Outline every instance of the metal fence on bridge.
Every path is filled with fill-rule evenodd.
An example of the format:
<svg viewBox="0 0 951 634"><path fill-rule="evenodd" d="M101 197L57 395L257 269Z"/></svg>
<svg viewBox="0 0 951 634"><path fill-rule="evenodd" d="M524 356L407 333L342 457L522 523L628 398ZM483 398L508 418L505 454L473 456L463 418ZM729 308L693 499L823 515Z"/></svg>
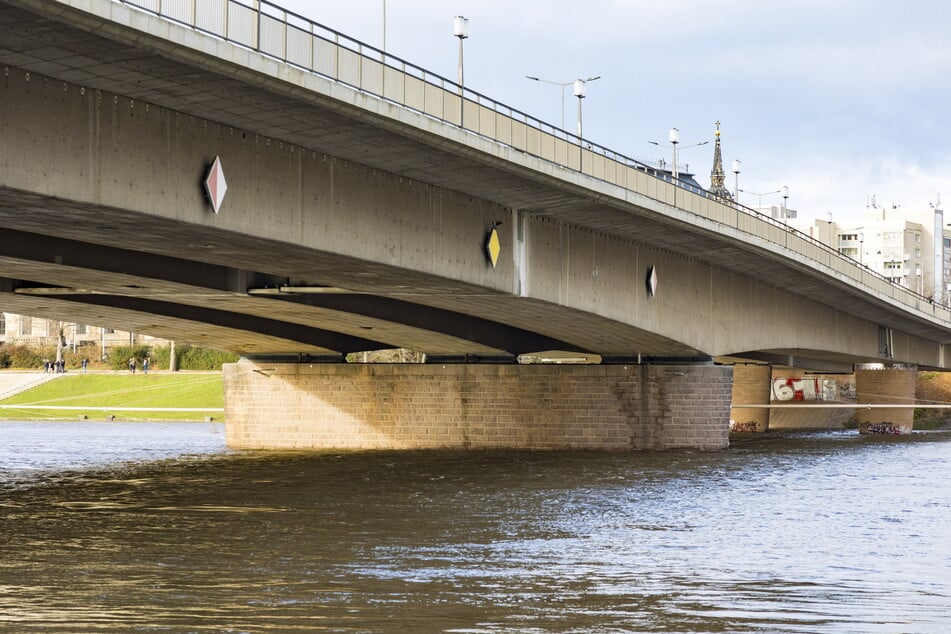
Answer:
<svg viewBox="0 0 951 634"><path fill-rule="evenodd" d="M642 162L619 153L465 87L449 79L264 0L113 0L148 12L225 41L259 52L295 67L341 83L528 154L627 189L634 190L660 202L675 206L760 239L795 251L880 294L913 309L950 322L951 309L894 282L826 244L769 216L681 181Z"/></svg>

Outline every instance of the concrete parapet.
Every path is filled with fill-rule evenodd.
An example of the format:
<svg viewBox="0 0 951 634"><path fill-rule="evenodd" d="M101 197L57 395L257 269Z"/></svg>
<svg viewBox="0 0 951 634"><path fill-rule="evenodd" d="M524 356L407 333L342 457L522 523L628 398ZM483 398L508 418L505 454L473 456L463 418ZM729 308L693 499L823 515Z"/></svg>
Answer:
<svg viewBox="0 0 951 634"><path fill-rule="evenodd" d="M408 449L469 449L508 448L550 450L564 449L635 450L716 450L728 447L733 367L708 365L543 365L257 364L245 360L224 367L225 404L228 445L237 448L331 450Z"/></svg>

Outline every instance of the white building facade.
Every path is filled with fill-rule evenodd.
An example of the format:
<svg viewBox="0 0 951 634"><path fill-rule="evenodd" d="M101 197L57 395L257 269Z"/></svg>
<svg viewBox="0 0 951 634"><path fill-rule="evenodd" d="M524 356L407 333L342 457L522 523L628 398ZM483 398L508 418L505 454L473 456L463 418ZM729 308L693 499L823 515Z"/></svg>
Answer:
<svg viewBox="0 0 951 634"><path fill-rule="evenodd" d="M825 243L893 282L918 293L937 303L947 304L951 293L951 232L945 224L943 211L937 208L919 209L908 209L895 205L883 207L872 202L866 209L861 222L847 225L840 225L828 220L817 220L811 225L799 225L800 230Z"/></svg>
<svg viewBox="0 0 951 634"><path fill-rule="evenodd" d="M139 344L156 345L168 344L166 340L127 331L116 330L109 328L72 323L27 316L12 313L0 312L0 344L43 346L55 346L57 338L61 334L66 348L75 349L85 346L94 347L102 359L109 349L114 346Z"/></svg>

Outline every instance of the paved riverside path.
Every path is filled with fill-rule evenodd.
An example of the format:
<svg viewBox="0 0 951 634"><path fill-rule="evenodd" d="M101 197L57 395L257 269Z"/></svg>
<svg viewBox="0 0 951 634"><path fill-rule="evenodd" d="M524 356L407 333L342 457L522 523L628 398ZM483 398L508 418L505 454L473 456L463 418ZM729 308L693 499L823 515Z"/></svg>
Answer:
<svg viewBox="0 0 951 634"><path fill-rule="evenodd" d="M65 374L56 374L46 373L39 371L12 371L8 372L0 372L0 400L5 399L54 379L66 376Z"/></svg>

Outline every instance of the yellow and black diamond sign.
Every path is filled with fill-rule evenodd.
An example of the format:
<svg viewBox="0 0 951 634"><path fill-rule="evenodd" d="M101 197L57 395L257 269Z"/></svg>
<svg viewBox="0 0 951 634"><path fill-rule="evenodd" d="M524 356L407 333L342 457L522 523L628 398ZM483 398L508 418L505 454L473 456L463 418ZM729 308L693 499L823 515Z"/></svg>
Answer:
<svg viewBox="0 0 951 634"><path fill-rule="evenodd" d="M493 226L488 234L485 247L487 257L493 268L496 266L501 250L501 245L496 226Z"/></svg>

